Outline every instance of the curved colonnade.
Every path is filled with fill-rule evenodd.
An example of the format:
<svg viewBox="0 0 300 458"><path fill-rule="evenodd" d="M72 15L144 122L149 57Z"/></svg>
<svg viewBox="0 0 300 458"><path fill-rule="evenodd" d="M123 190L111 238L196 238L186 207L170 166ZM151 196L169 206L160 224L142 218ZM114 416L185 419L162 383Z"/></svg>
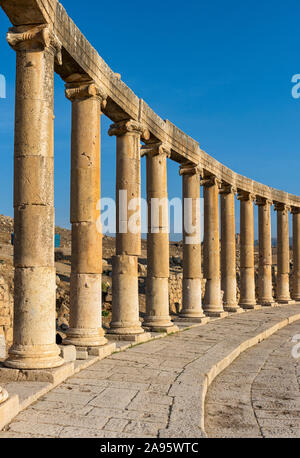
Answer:
<svg viewBox="0 0 300 458"><path fill-rule="evenodd" d="M107 344L101 324L101 308L102 239L99 223L101 129L100 118L103 113L113 121L109 134L116 137L117 175L116 179L117 215L116 254L113 258L113 292L112 321L108 335L110 339L124 339L138 341L148 330L174 332L176 328L169 315L168 279L169 275L169 239L166 220L161 216L154 223L151 212L152 198L167 200L167 158L177 161L182 179L183 199L193 203L185 212L193 223L193 233L187 233L184 226L182 319L199 321L248 309L300 300L300 197L268 187L235 173L201 150L198 143L171 123L158 117L145 102L137 97L105 63L68 16L63 7L55 0L0 0L0 4L13 24L7 35L8 44L17 52L14 184L15 240L14 264L15 268L14 340L5 366L16 369L35 369L56 367L63 364L55 339L54 197L53 186L53 109L54 71L66 82L66 96L72 105L71 179L72 264L70 300L70 327L65 344L88 348L100 347ZM148 236L147 312L143 325L139 319L138 284L138 259L141 249L141 233L123 230L130 216L130 199L140 199L141 192L140 157L147 157L147 192L150 226L156 228ZM272 291L271 205L277 210L278 264L276 298ZM195 210L202 185L204 190L204 220L203 275L206 280L204 300L201 304L201 243ZM255 293L253 202L259 206L259 297ZM237 302L235 204L236 195L240 203L240 298ZM293 213L293 284L289 286L289 212ZM120 191L127 191L127 219L121 217ZM219 218L219 199L221 199L221 218ZM194 243L186 241L195 236Z"/></svg>

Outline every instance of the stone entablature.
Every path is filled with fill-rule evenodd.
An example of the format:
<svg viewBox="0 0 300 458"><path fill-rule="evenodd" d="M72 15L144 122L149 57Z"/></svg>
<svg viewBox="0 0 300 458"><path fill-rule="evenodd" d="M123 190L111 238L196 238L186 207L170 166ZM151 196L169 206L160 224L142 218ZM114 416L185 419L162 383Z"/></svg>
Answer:
<svg viewBox="0 0 300 458"><path fill-rule="evenodd" d="M199 166L207 173L215 175L218 179L236 187L240 191L246 191L275 202L288 204L294 207L300 207L300 197L275 189L254 181L236 173L219 162L202 150L197 142L183 132L168 120L164 121L141 99L136 96L112 69L107 65L69 17L63 6L56 0L23 0L17 5L9 0L0 0L0 4L14 26L24 26L32 24L40 24L40 33L42 37L44 33L43 29L47 23L51 34L55 37L57 43L61 43L63 50L63 59L60 66L56 66L56 70L67 83L71 75L79 72L86 75L107 94L107 103L103 111L112 121L117 122L129 119L141 122L145 129L149 129L150 135L149 142L161 141L171 152L172 159L180 163L189 162ZM60 61L60 51L57 57Z"/></svg>

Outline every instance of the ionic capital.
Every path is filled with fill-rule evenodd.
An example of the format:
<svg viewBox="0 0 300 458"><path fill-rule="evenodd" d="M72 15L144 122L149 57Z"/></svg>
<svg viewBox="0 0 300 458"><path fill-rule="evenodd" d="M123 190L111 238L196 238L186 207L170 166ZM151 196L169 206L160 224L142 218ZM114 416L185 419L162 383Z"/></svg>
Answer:
<svg viewBox="0 0 300 458"><path fill-rule="evenodd" d="M180 176L191 175L195 175L202 176L203 172L203 171L199 165L191 164L182 164L180 167L179 174Z"/></svg>
<svg viewBox="0 0 300 458"><path fill-rule="evenodd" d="M273 201L269 199L259 196L257 196L255 202L256 205L259 206L264 206L271 205L269 206L273 205Z"/></svg>
<svg viewBox="0 0 300 458"><path fill-rule="evenodd" d="M287 204L285 203L275 202L274 206L274 210L277 211L283 212L285 214L290 212L291 211L291 207Z"/></svg>
<svg viewBox="0 0 300 458"><path fill-rule="evenodd" d="M220 194L231 194L236 195L237 193L237 188L233 185L223 182L220 189Z"/></svg>
<svg viewBox="0 0 300 458"><path fill-rule="evenodd" d="M145 140L149 140L150 138L150 133L148 129L143 126L140 122L133 120L129 120L121 121L112 125L107 133L111 136L121 136L129 133L133 133L140 136Z"/></svg>
<svg viewBox="0 0 300 458"><path fill-rule="evenodd" d="M31 26L25 26L11 27L7 34L7 39L8 43L15 51L34 50L39 50L50 49L52 50L59 65L62 65L62 52L61 54L62 45L61 43L54 34L51 30L49 24L41 24L43 25Z"/></svg>
<svg viewBox="0 0 300 458"><path fill-rule="evenodd" d="M161 142L156 142L158 143L149 144L142 146L141 151L141 157L146 156L151 157L159 155L160 156L165 156L168 158L172 157L171 156L171 150L166 145Z"/></svg>
<svg viewBox="0 0 300 458"><path fill-rule="evenodd" d="M294 205L291 209L291 213L294 214L300 214L300 208L298 207L294 207Z"/></svg>
<svg viewBox="0 0 300 458"><path fill-rule="evenodd" d="M221 187L222 181L218 178L216 176L212 175L212 176L205 178L200 181L200 185L206 187L208 187L217 186L219 190Z"/></svg>
<svg viewBox="0 0 300 458"><path fill-rule="evenodd" d="M0 404L5 402L8 398L9 397L8 393L4 388L0 387Z"/></svg>
<svg viewBox="0 0 300 458"><path fill-rule="evenodd" d="M238 190L237 199L241 201L249 201L254 202L256 197L255 195L249 192L241 190Z"/></svg>
<svg viewBox="0 0 300 458"><path fill-rule="evenodd" d="M105 92L92 81L90 82L84 82L70 83L66 84L65 94L68 99L73 102L76 100L80 100L89 98L96 97L100 99L102 108L105 108L107 96L106 96Z"/></svg>

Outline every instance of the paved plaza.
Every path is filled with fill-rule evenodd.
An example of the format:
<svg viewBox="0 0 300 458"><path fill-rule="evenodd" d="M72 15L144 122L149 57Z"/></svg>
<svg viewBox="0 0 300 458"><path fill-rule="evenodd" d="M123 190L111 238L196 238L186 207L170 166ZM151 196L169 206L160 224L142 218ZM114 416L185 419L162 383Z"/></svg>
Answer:
<svg viewBox="0 0 300 458"><path fill-rule="evenodd" d="M299 435L297 420L300 410L299 379L299 366L291 354L292 346L291 337L299 332L300 324L299 320L300 304L281 307L266 308L241 314L233 314L227 318L214 320L206 324L114 354L72 377L18 415L5 431L0 433L0 437L119 437L184 437L227 436L257 436L278 434ZM206 433L202 425L204 418L203 400L205 396L203 380L211 380L214 368L222 369L221 365L230 364L233 353L243 351L245 347L267 336L268 330L283 327L267 339L241 354L222 374L217 377L208 390L205 420ZM288 322L287 318L298 320L284 327Z"/></svg>

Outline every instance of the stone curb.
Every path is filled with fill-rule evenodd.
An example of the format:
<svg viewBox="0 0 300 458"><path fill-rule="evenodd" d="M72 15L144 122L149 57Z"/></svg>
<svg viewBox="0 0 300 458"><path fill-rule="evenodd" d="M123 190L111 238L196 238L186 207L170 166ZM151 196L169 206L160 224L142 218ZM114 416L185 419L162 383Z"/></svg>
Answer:
<svg viewBox="0 0 300 458"><path fill-rule="evenodd" d="M206 438L205 425L205 400L208 389L214 379L232 363L241 353L263 341L279 330L300 319L300 312L274 324L258 334L238 344L234 343L234 338L229 344L229 348L221 348L214 357L200 358L188 365L172 387L169 394L174 397L174 402L171 410L168 428L159 431L159 438ZM200 366L197 372L198 365ZM197 373L196 379L195 372Z"/></svg>

